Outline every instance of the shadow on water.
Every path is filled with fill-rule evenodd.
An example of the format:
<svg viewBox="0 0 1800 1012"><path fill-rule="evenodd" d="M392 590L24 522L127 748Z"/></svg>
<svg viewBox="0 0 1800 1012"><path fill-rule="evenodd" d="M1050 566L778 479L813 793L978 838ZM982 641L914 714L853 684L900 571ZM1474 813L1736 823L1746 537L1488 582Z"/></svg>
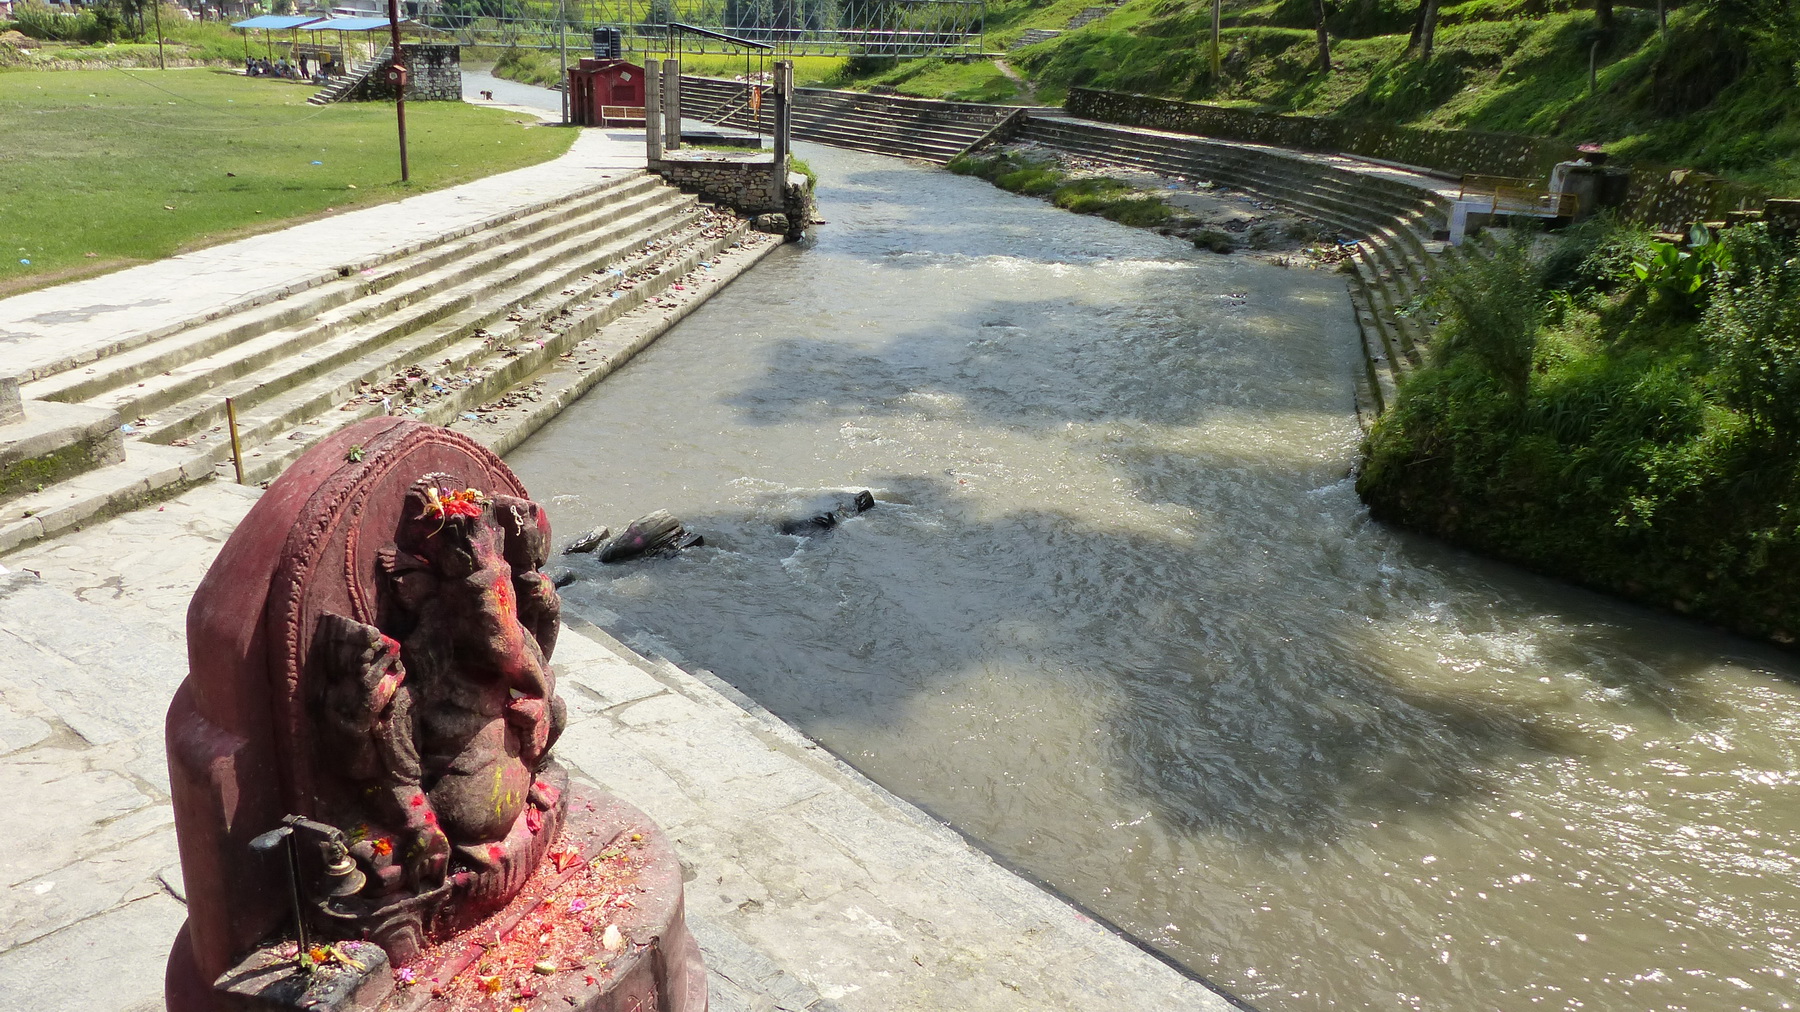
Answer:
<svg viewBox="0 0 1800 1012"><path fill-rule="evenodd" d="M1329 844L1351 827L1451 809L1524 765L1592 752L1582 732L1546 718L1535 703L1452 686L1423 687L1381 666L1381 626L1360 621L1334 599L1291 599L1281 615L1262 612L1252 586L1270 579L1265 558L1238 545L1199 546L1174 535L1101 527L1058 509L1019 510L978 522L943 519L963 493L941 476L888 475L871 482L888 501L824 535L806 539L776 533L778 517L816 510L819 500L773 495L749 509L683 517L709 544L680 556L610 567L583 563L575 595L618 607L618 597L590 594L614 581L632 586L626 635L693 625L756 630L754 640L704 658L717 674L846 753L871 730L889 730L967 676L972 652L984 668L1038 671L1102 705L1105 765L1115 788L1172 825L1239 844L1279 850ZM1544 659L1585 669L1624 653L1628 663L1598 665L1606 684L1633 688L1639 704L1700 718L1706 708L1688 680L1711 657L1673 666L1630 658L1629 629L1542 632ZM727 602L705 592L705 569L731 568L730 582L759 592ZM1064 560L1051 571L1017 564L1010 549L1026 538ZM1168 596L1120 595L1119 587L1142 586L1146 569ZM1054 657L1106 657L1077 671L1051 671ZM932 808L937 804L876 769L883 784ZM635 591L646 578L655 582L653 600ZM1035 706L1022 685L1015 702Z"/></svg>
<svg viewBox="0 0 1800 1012"><path fill-rule="evenodd" d="M744 425L761 426L856 417L875 419L914 415L940 408L1008 426L1042 427L1118 422L1187 427L1211 415L1236 411L1321 413L1321 401L1349 401L1347 375L1315 383L1295 368L1292 379L1269 382L1267 375L1317 358L1317 349L1281 333L1282 319L1228 295L1205 297L1181 306L1160 305L1168 298L1169 280L1146 276L1132 284L1135 304L1070 314L1061 302L1041 299L991 300L955 312L930 314L929 323L894 334L878 344L848 344L831 335L789 337L771 342L755 377L726 397ZM1220 314L1234 317L1229 335L1214 327ZM1244 382L1249 374L1259 377L1254 389Z"/></svg>

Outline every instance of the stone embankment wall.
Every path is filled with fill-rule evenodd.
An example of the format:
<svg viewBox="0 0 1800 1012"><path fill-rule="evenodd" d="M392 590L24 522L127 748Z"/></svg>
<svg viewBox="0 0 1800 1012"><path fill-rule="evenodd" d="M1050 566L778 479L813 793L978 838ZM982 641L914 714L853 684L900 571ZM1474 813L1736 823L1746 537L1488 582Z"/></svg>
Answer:
<svg viewBox="0 0 1800 1012"><path fill-rule="evenodd" d="M429 43L402 43L401 54L409 74L405 97L409 101L462 101L460 46L453 44ZM396 89L386 80L384 69L378 68L347 97L355 100L393 101Z"/></svg>
<svg viewBox="0 0 1800 1012"><path fill-rule="evenodd" d="M1521 177L1547 176L1553 164L1577 156L1572 144L1524 135L1467 131L1431 130L1360 121L1281 115L1084 88L1071 88L1065 105L1070 113L1081 118L1319 152L1341 152L1417 166L1457 176L1466 173Z"/></svg>
<svg viewBox="0 0 1800 1012"><path fill-rule="evenodd" d="M1546 179L1553 165L1578 156L1572 143L1527 135L1403 127L1371 122L1282 115L1092 89L1071 88L1066 104L1069 113L1084 119L1311 151L1344 153L1420 167L1455 177L1470 174ZM1763 195L1704 173L1639 163L1634 166L1624 212L1629 218L1657 228L1678 229L1694 221L1724 219L1728 212L1762 207Z"/></svg>
<svg viewBox="0 0 1800 1012"><path fill-rule="evenodd" d="M684 191L698 196L706 202L729 207L745 215L783 214L789 221L788 235L797 235L811 221L813 206L812 186L807 176L777 168L771 154L743 154L709 151L686 151L665 152L663 158L649 163L649 169Z"/></svg>

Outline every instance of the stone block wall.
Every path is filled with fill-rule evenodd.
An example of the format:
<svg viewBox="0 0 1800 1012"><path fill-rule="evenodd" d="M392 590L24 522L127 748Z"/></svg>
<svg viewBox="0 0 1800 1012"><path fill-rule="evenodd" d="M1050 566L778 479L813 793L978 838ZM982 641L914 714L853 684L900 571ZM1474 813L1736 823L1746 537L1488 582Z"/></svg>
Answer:
<svg viewBox="0 0 1800 1012"><path fill-rule="evenodd" d="M454 44L432 43L402 43L401 55L410 75L405 95L407 101L462 101L462 92L459 45ZM385 78L384 68L378 68L348 97L359 100L392 101L395 97L394 88Z"/></svg>
<svg viewBox="0 0 1800 1012"><path fill-rule="evenodd" d="M773 213L786 214L791 224L790 234L798 234L812 217L812 185L805 176L787 171L785 166L777 167L771 154L743 154L707 151L666 151L662 159L649 163L649 168L685 192L693 193L706 202L729 207L742 214L750 216Z"/></svg>
<svg viewBox="0 0 1800 1012"><path fill-rule="evenodd" d="M1555 163L1575 158L1579 154L1569 142L1526 135L1470 131L1421 129L1360 121L1281 115L1092 89L1071 88L1065 107L1073 115L1090 120L1310 151L1345 153L1421 167L1456 177L1467 174L1546 179ZM1632 180L1624 207L1625 217L1656 228L1679 229L1694 221L1723 219L1728 211L1760 208L1763 195L1702 173L1640 163L1630 166Z"/></svg>
<svg viewBox="0 0 1800 1012"><path fill-rule="evenodd" d="M1576 156L1573 144L1525 135L1468 131L1432 130L1368 122L1272 114L1093 89L1071 88L1065 105L1072 115L1093 120L1319 152L1339 152L1403 163L1457 176L1467 173L1527 178L1546 177L1553 164Z"/></svg>

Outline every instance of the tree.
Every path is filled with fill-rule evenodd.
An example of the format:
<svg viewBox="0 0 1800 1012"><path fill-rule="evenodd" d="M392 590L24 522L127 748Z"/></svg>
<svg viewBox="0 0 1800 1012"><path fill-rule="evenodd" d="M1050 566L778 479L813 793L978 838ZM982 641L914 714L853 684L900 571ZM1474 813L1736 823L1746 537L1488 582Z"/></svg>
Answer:
<svg viewBox="0 0 1800 1012"><path fill-rule="evenodd" d="M1438 14L1439 0L1421 0L1418 17L1415 23L1409 43L1409 51L1416 47L1420 53L1421 62L1430 62L1434 45L1435 31Z"/></svg>
<svg viewBox="0 0 1800 1012"><path fill-rule="evenodd" d="M1597 28L1604 33L1610 33L1614 27L1614 7L1613 0L1594 0Z"/></svg>
<svg viewBox="0 0 1800 1012"><path fill-rule="evenodd" d="M1327 12L1325 0L1314 0L1320 67L1320 73L1329 74L1331 70L1331 58L1329 40L1326 24Z"/></svg>

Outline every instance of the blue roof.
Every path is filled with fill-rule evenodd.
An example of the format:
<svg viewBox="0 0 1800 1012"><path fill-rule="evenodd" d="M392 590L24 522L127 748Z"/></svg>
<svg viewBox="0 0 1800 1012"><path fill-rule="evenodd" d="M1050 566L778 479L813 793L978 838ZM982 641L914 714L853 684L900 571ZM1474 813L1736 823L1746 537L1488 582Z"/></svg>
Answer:
<svg viewBox="0 0 1800 1012"><path fill-rule="evenodd" d="M304 30L311 31L331 30L340 31L369 31L388 28L390 23L388 18L356 17L335 17L328 20L319 21L305 25ZM403 23L408 19L402 18Z"/></svg>
<svg viewBox="0 0 1800 1012"><path fill-rule="evenodd" d="M233 23L231 27L254 29L286 29L296 27L320 20L318 15L287 16L262 15L239 22Z"/></svg>

